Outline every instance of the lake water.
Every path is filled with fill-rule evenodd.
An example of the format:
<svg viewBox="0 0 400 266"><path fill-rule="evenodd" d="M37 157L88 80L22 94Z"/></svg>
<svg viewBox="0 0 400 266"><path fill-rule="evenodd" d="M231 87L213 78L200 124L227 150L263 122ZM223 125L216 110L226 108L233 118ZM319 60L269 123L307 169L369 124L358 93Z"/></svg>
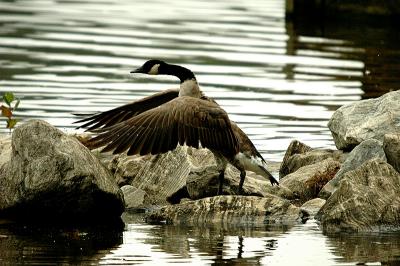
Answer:
<svg viewBox="0 0 400 266"><path fill-rule="evenodd" d="M333 112L341 105L365 98L374 97L399 87L400 67L400 37L397 24L387 19L350 16L332 21L322 18L285 21L284 0L254 1L169 1L155 0L139 1L117 0L2 0L0 4L0 92L12 91L22 100L16 116L23 120L34 118L43 119L63 130L73 133L75 117L71 114L106 110L164 89L179 86L174 77L152 77L128 74L130 70L135 69L148 59L155 58L182 65L194 71L203 91L215 99L246 132L266 159L279 162L291 140L297 139L313 147L335 148L326 124ZM187 228L144 224L140 215L124 214L124 226L111 230L102 228L90 229L68 229L22 226L6 223L0 225L0 264L10 265L21 264L49 265L60 264L91 264L182 263L212 264L231 263L243 265L353 265L357 263L396 265L400 264L400 236L396 234L348 235L324 236L313 221L290 228ZM6 133L5 126L5 121L0 121L1 132Z"/></svg>

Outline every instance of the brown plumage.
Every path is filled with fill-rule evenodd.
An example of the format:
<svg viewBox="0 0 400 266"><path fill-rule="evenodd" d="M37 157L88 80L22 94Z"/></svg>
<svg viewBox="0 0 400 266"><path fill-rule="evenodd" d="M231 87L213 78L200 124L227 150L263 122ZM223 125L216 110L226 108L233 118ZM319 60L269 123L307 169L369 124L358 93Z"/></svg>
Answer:
<svg viewBox="0 0 400 266"><path fill-rule="evenodd" d="M202 147L220 151L224 154L236 154L239 150L239 146L237 138L232 129L230 121L226 112L213 102L208 101L201 99L185 96L178 97L154 108L149 109L136 115L129 112L110 112L104 115L105 119L100 113L97 118L101 121L118 121L120 116L125 118L130 114L130 118L116 124L99 129L95 131L99 135L90 140L90 148L106 147L101 151L113 151L113 153L120 153L128 150L128 155L141 154L139 155L164 153L176 148L177 144L190 146L198 148L200 143ZM141 102L137 102L129 106L135 106ZM95 126L100 126L99 121Z"/></svg>
<svg viewBox="0 0 400 266"><path fill-rule="evenodd" d="M113 109L108 111L102 112L81 120L77 121L77 123L85 123L77 128L85 128L89 131L96 129L100 127L108 127L116 124L122 121L124 121L134 116L150 109L154 108L175 98L178 97L179 89L171 89L159 92L152 95L125 105Z"/></svg>
<svg viewBox="0 0 400 266"><path fill-rule="evenodd" d="M138 154L143 155L164 153L175 149L178 144L197 148L202 147L210 149L213 153L220 171L219 195L221 194L224 177L224 172L228 162L234 165L240 172L239 190L241 191L246 175L246 169L255 172L269 179L272 185L279 183L266 169L266 163L249 138L234 122L230 121L227 113L212 99L205 96L200 90L193 73L188 69L175 65L171 65L159 60L151 60L131 73L160 74L174 75L181 80L180 90L172 89L157 93L126 105L79 120L77 123L85 123L81 127L98 134L87 142L89 148L103 147L102 152L112 151L116 154L127 151L128 155Z"/></svg>

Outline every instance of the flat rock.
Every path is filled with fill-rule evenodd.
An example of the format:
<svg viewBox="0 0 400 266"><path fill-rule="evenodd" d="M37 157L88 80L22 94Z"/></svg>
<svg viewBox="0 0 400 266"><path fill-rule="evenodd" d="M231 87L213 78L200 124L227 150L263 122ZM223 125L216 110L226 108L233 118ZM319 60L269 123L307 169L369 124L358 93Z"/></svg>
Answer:
<svg viewBox="0 0 400 266"><path fill-rule="evenodd" d="M326 232L351 231L366 232L375 231L400 230L400 174L389 164L379 159L373 159L365 163L355 170L347 172L339 183L339 187L328 199L325 204L318 213L316 217L321 223L322 229Z"/></svg>
<svg viewBox="0 0 400 266"><path fill-rule="evenodd" d="M332 158L328 158L324 160L324 161L309 165L301 167L295 172L288 175L281 181L281 185L284 186L293 192L300 201L301 202L307 201L316 197L322 188L328 181L332 179L340 168L340 163Z"/></svg>
<svg viewBox="0 0 400 266"><path fill-rule="evenodd" d="M328 126L331 131L336 147L341 150L350 150L352 149L363 141L369 139L376 139L383 142L384 135L390 133L395 133L400 131L400 90L387 93L378 98L358 101L341 107L335 111L330 120Z"/></svg>
<svg viewBox="0 0 400 266"><path fill-rule="evenodd" d="M397 134L387 134L384 136L383 147L387 160L387 162L393 166L399 173L400 171L400 133L395 133Z"/></svg>
<svg viewBox="0 0 400 266"><path fill-rule="evenodd" d="M292 141L287 150L284 157L279 171L279 176L281 180L287 175L296 171L301 167L317 163L322 161L328 158L331 158L339 162L343 162L346 155L342 151L326 149L314 149L296 140Z"/></svg>
<svg viewBox="0 0 400 266"><path fill-rule="evenodd" d="M109 171L101 165L97 158L75 138L67 135L44 121L38 120L31 120L16 128L12 135L11 148L2 147L0 159L0 210L0 215L22 218L26 221L37 219L71 221L82 222L99 219L106 220L119 218L124 209L123 195Z"/></svg>
<svg viewBox="0 0 400 266"><path fill-rule="evenodd" d="M193 225L197 226L206 225L253 225L276 224L293 224L299 222L299 208L290 203L289 201L273 195L269 195L264 197L250 196L230 196L219 196L206 198L174 205L166 206L149 214L146 220L151 223L165 223L177 225Z"/></svg>
<svg viewBox="0 0 400 266"><path fill-rule="evenodd" d="M336 174L333 179L328 182L322 189L319 195L319 197L326 199L330 197L332 193L336 190L341 179L343 178L344 174L351 170L354 170L365 162L372 159L377 158L386 161L386 157L383 149L382 142L374 139L370 139L364 141L352 150L348 155L345 161L342 165L340 169Z"/></svg>

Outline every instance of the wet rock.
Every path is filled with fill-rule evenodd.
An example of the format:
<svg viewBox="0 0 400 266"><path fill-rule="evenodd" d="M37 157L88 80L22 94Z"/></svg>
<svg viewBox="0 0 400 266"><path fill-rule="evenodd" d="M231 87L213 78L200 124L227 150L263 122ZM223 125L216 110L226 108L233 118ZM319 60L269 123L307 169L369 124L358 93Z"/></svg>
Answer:
<svg viewBox="0 0 400 266"><path fill-rule="evenodd" d="M219 196L206 198L202 199L164 207L159 210L153 212L148 215L146 220L151 223L156 223L165 222L169 224L180 225L207 225L211 224L218 225L225 225L230 224L237 225L242 224L251 225L274 224L292 224L299 221L299 208L291 204L289 201L273 195L267 195L266 197L248 196Z"/></svg>
<svg viewBox="0 0 400 266"><path fill-rule="evenodd" d="M191 170L187 179L186 185L188 193L191 199L200 199L205 197L209 197L217 195L219 184L219 173L216 166L212 166L204 167ZM243 188L244 195L263 196L270 194L276 195L288 199L293 199L295 198L292 192L284 186L272 186L269 180L267 180L251 172L247 172ZM240 178L240 172L235 168L230 165L229 164L225 172L223 191L223 195L238 195L239 182Z"/></svg>
<svg viewBox="0 0 400 266"><path fill-rule="evenodd" d="M331 131L336 147L342 150L350 150L352 149L363 141L369 139L376 139L382 141L385 134L399 132L400 128L400 91L392 91L378 98L359 101L343 106L336 110L330 120L328 126Z"/></svg>
<svg viewBox="0 0 400 266"><path fill-rule="evenodd" d="M296 171L300 168L304 166L314 164L322 161L328 158L331 158L335 160L340 162L344 161L345 155L342 151L325 149L314 149L294 139L289 146L286 152L280 168L279 173L280 179L282 179L287 175Z"/></svg>
<svg viewBox="0 0 400 266"><path fill-rule="evenodd" d="M304 166L300 168L295 172L288 175L281 181L281 185L286 187L294 193L302 203L316 197L322 188L328 181L332 179L340 168L340 163L331 158L328 158L321 162L316 163L311 165Z"/></svg>
<svg viewBox="0 0 400 266"><path fill-rule="evenodd" d="M344 174L351 170L354 170L365 162L372 159L377 158L381 159L386 161L386 157L383 149L382 142L374 139L371 139L364 141L351 151L348 155L345 161L342 165L340 169L336 174L334 178L327 183L320 192L319 197L326 199L336 190L341 179L343 178Z"/></svg>
<svg viewBox="0 0 400 266"><path fill-rule="evenodd" d="M303 204L300 208L300 214L303 220L306 220L314 217L326 202L326 200L319 198L315 198L313 199L308 201Z"/></svg>
<svg viewBox="0 0 400 266"><path fill-rule="evenodd" d="M26 221L39 219L84 222L88 220L110 220L120 216L124 209L123 195L111 175L91 153L91 152L74 138L65 134L44 121L34 120L25 123L14 130L12 137L12 149L2 147L0 169L0 215L22 218Z"/></svg>
<svg viewBox="0 0 400 266"><path fill-rule="evenodd" d="M126 185L121 187L121 189L124 195L126 209L139 209L148 207L146 206L148 205L144 202L146 201L148 196L147 196L146 192L140 189L134 187L130 185Z"/></svg>
<svg viewBox="0 0 400 266"><path fill-rule="evenodd" d="M399 173L400 171L400 134L398 133L396 134L387 134L384 136L383 147L388 163L392 165Z"/></svg>
<svg viewBox="0 0 400 266"><path fill-rule="evenodd" d="M317 214L316 218L320 220L323 230L327 232L346 231L369 231L396 230L400 230L400 174L390 165L379 159L374 159L366 162L355 170L347 172L340 183L338 188L326 202L326 203Z"/></svg>

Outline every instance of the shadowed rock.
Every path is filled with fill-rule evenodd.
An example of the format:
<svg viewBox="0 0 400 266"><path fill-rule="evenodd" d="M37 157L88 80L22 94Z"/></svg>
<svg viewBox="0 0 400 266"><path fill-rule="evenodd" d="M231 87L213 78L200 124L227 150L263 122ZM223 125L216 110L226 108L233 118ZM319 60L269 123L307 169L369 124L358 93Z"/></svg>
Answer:
<svg viewBox="0 0 400 266"><path fill-rule="evenodd" d="M308 201L303 204L300 208L300 213L301 217L303 220L307 220L310 218L314 217L326 202L326 200L319 198L315 198L313 199Z"/></svg>
<svg viewBox="0 0 400 266"><path fill-rule="evenodd" d="M147 221L151 223L158 223L162 222L177 225L205 225L209 224L218 225L225 225L229 224L238 225L242 224L245 225L282 224L293 224L299 221L299 208L293 205L287 200L271 195L265 197L247 196L219 196L206 198L202 199L164 207L147 215Z"/></svg>
<svg viewBox="0 0 400 266"><path fill-rule="evenodd" d="M340 183L338 188L326 202L315 218L320 219L323 230L327 232L344 231L363 231L396 230L400 230L400 174L394 170L392 166L379 159L375 159L366 162L361 166L355 170L347 172Z"/></svg>
<svg viewBox="0 0 400 266"><path fill-rule="evenodd" d="M141 156L129 156L123 155L102 154L97 151L93 151L108 168L113 172L116 179L120 185L130 185L144 191L147 195L143 205L150 207L153 205L163 205L169 203L178 203L180 199L189 197L193 199L217 195L218 185L218 174L214 155L207 149L196 149L184 146L178 146L178 148L165 154ZM247 195L262 195L269 192L291 198L291 192L284 188L272 187L269 181L253 173L248 172L249 178L246 177L244 184L244 190ZM237 194L237 189L239 184L240 174L234 167L228 166L226 171L224 191L224 194ZM277 169L277 164L272 164L272 169ZM186 190L190 191L189 195Z"/></svg>
<svg viewBox="0 0 400 266"><path fill-rule="evenodd" d="M400 130L400 91L392 91L378 98L359 101L343 106L336 110L330 120L328 126L331 131L336 147L342 150L350 150L363 141L369 139L376 139L382 141L385 134L399 132Z"/></svg>
<svg viewBox="0 0 400 266"><path fill-rule="evenodd" d="M328 182L322 189L319 195L319 197L326 199L336 190L341 179L343 178L344 174L351 170L354 170L365 162L372 159L377 158L386 161L386 157L382 146L382 142L374 139L364 141L360 144L349 153L345 161L342 165L340 169L336 174L333 179Z"/></svg>
<svg viewBox="0 0 400 266"><path fill-rule="evenodd" d="M103 160L114 173L115 177L120 183L124 185L128 184L145 192L147 196L145 202L147 206L156 205L163 205L169 203L169 200L181 191L186 189L186 180L191 170L208 164L211 165L215 164L214 158L211 152L205 149L194 149L183 146L179 146L174 150L165 154L140 156L112 155L108 154L108 157L100 154L99 156L103 156Z"/></svg>
<svg viewBox="0 0 400 266"><path fill-rule="evenodd" d="M387 134L384 136L383 147L388 163L392 165L399 173L400 171L400 134L398 133L396 134Z"/></svg>
<svg viewBox="0 0 400 266"><path fill-rule="evenodd" d="M336 161L331 158L328 158L321 162L301 167L295 172L288 175L281 181L281 185L286 187L290 190L299 198L300 202L304 202L311 199L316 197L324 185L335 176L340 167L340 163Z"/></svg>
<svg viewBox="0 0 400 266"><path fill-rule="evenodd" d="M0 215L22 218L26 221L39 219L83 222L100 218L104 220L119 218L124 209L123 195L110 174L92 154L89 150L82 145L74 138L67 135L45 122L38 120L33 120L25 123L14 130L12 137L12 149L3 148L0 158Z"/></svg>
<svg viewBox="0 0 400 266"><path fill-rule="evenodd" d="M219 172L216 166L208 166L191 170L187 179L186 185L189 196L192 199L199 199L217 195L219 183ZM244 183L243 190L244 195L263 196L270 194L277 195L287 199L294 199L294 196L292 192L282 185L278 186L272 186L270 182L262 177L258 176L252 172L248 172ZM239 179L240 172L235 168L228 166L225 173L223 191L225 195L238 195Z"/></svg>
<svg viewBox="0 0 400 266"><path fill-rule="evenodd" d="M304 166L314 164L322 161L328 158L331 158L337 161L342 162L345 156L342 151L333 150L325 149L314 149L296 140L292 141L287 150L284 157L279 171L279 176L281 180L287 175L292 173L296 171L300 168Z"/></svg>

